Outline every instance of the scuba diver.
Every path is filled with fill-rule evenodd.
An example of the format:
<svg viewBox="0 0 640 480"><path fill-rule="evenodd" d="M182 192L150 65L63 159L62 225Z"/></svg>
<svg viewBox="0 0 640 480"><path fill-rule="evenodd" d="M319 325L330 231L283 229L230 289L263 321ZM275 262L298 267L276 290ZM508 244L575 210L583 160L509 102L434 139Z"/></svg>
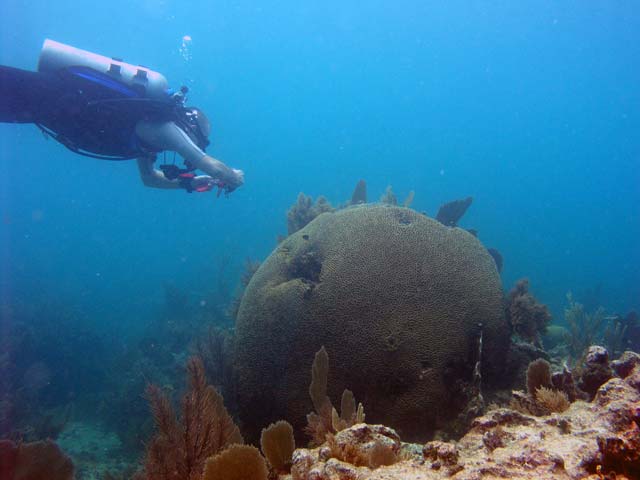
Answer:
<svg viewBox="0 0 640 480"><path fill-rule="evenodd" d="M45 40L36 72L0 65L0 122L17 123L34 123L46 134L76 153L100 159L116 160L137 159L140 176L144 185L155 188L184 189L189 192L206 192L218 186L218 192L230 193L244 183L244 172L232 168L204 153L209 143L210 124L202 111L194 107L185 106L187 89L183 87L177 92L170 91L164 76L145 67L128 64L118 59L105 57L49 40ZM155 169L154 164L159 154L168 151L174 152L174 163L164 163ZM175 165L175 152L184 159L184 169ZM195 175L195 169L201 170L206 175Z"/></svg>

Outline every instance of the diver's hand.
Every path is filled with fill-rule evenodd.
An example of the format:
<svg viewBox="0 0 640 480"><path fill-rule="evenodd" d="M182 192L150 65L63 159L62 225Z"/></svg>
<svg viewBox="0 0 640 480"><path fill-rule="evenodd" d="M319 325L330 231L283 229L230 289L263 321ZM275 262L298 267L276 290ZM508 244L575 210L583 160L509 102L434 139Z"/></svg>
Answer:
<svg viewBox="0 0 640 480"><path fill-rule="evenodd" d="M224 181L224 188L226 193L229 193L233 191L244 184L244 172L239 169L233 169L232 167L231 172Z"/></svg>

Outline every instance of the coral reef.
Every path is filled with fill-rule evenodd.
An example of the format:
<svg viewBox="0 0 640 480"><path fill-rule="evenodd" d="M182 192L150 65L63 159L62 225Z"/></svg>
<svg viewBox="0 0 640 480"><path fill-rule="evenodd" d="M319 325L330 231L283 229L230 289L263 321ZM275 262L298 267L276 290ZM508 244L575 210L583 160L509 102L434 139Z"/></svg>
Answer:
<svg viewBox="0 0 640 480"><path fill-rule="evenodd" d="M288 235L293 234L305 226L315 218L322 213L329 212L334 210L324 196L319 196L314 204L312 197L308 196L301 192L298 196L296 203L291 206L287 213L287 219Z"/></svg>
<svg viewBox="0 0 640 480"><path fill-rule="evenodd" d="M187 368L189 384L189 389L182 398L181 419L176 418L170 401L157 386L149 385L147 392L157 430L147 449L144 477L150 480L198 480L202 474L206 459L232 444L242 444L243 440L238 429L224 408L223 399L211 385L207 385L204 367L199 357L193 357L188 363Z"/></svg>
<svg viewBox="0 0 640 480"><path fill-rule="evenodd" d="M298 449L293 454L292 480L438 480L442 479L467 480L486 478L506 478L519 480L552 479L566 480L615 478L619 480L640 478L640 366L636 365L625 378L613 378L599 388L593 402L577 401L563 412L537 417L504 408L495 409L474 421L469 432L457 442L432 441L422 446L399 442L398 434L383 426L358 424L340 433L343 439L337 450L335 438L316 449ZM372 450L372 439L375 432L385 434L376 436L376 442L388 442L398 454L389 463L373 469L361 460L363 449Z"/></svg>
<svg viewBox="0 0 640 480"><path fill-rule="evenodd" d="M579 377L578 386L581 390L589 394L592 399L598 388L613 376L613 372L609 365L609 355L607 350L603 346L592 345L587 349L583 364L578 372Z"/></svg>
<svg viewBox="0 0 640 480"><path fill-rule="evenodd" d="M529 283L528 279L520 279L506 297L505 304L505 313L507 321L513 333L522 339L540 347L542 346L541 335L545 333L547 326L551 319L551 316L546 305L540 303L536 299L529 291Z"/></svg>
<svg viewBox="0 0 640 480"><path fill-rule="evenodd" d="M546 415L552 412L561 412L567 409L570 404L568 396L562 389L557 388L554 384L549 363L543 359L537 359L529 364L527 371L527 394L520 391L513 391L510 406L513 409L522 413L539 416Z"/></svg>
<svg viewBox="0 0 640 480"><path fill-rule="evenodd" d="M472 202L472 197L466 197L468 198L452 201L444 204L440 207L435 219L447 227L456 227L459 221L464 215Z"/></svg>
<svg viewBox="0 0 640 480"><path fill-rule="evenodd" d="M337 400L346 385L361 399L376 399L366 412L374 422L385 422L408 438L427 437L458 414L467 400L461 392L472 379L480 329L484 334L483 379L487 385L499 377L508 345L500 280L491 256L477 239L461 229L451 229L410 209L380 205L360 205L321 216L282 242L256 272L243 297L237 320L234 364L239 412L248 436L255 441L262 427L283 417L291 422L298 437L302 432L304 415L310 410L307 396L308 360L324 344L334 365L327 395Z"/></svg>
<svg viewBox="0 0 640 480"><path fill-rule="evenodd" d="M54 442L48 440L29 443L21 443L17 444L8 440L0 440L0 479L5 480L74 480L74 467L72 462L60 449Z"/></svg>

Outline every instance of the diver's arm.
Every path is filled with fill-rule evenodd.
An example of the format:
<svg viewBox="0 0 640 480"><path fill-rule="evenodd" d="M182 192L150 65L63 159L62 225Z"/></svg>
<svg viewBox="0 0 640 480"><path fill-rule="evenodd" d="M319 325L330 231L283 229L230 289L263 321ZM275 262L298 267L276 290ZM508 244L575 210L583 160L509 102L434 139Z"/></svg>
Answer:
<svg viewBox="0 0 640 480"><path fill-rule="evenodd" d="M242 171L230 168L223 163L205 154L189 137L186 133L173 122L162 122L140 121L136 126L136 134L145 142L157 149L175 151L194 167L223 182L232 190L241 185L244 181Z"/></svg>
<svg viewBox="0 0 640 480"><path fill-rule="evenodd" d="M141 180L145 186L153 188L168 189L178 189L182 187L178 180L170 180L166 178L162 172L153 168L154 161L153 157L143 157L137 159L138 170L139 170Z"/></svg>

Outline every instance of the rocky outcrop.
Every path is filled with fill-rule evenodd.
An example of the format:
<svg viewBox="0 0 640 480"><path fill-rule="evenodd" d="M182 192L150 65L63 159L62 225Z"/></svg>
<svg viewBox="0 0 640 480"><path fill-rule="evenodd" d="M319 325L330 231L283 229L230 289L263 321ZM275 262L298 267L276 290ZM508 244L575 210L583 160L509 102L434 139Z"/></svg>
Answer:
<svg viewBox="0 0 640 480"><path fill-rule="evenodd" d="M627 479L640 478L640 366L636 366L634 353L624 358L625 363L635 365L625 378L614 377L599 387L592 402L575 401L565 413L536 417L505 408L496 409L475 420L470 431L458 442L433 441L425 445L401 444L394 464L374 468L356 465L335 457L326 445L314 450L300 449L293 454L292 480L434 480L439 479L472 480L505 478L526 480L541 479L601 479L608 478ZM382 436L362 435L363 425L356 425L339 433L351 443L342 445L342 449L357 451L363 447L360 440L365 438L370 452L373 442L387 443L393 436L387 429ZM368 426L372 432L386 427Z"/></svg>

